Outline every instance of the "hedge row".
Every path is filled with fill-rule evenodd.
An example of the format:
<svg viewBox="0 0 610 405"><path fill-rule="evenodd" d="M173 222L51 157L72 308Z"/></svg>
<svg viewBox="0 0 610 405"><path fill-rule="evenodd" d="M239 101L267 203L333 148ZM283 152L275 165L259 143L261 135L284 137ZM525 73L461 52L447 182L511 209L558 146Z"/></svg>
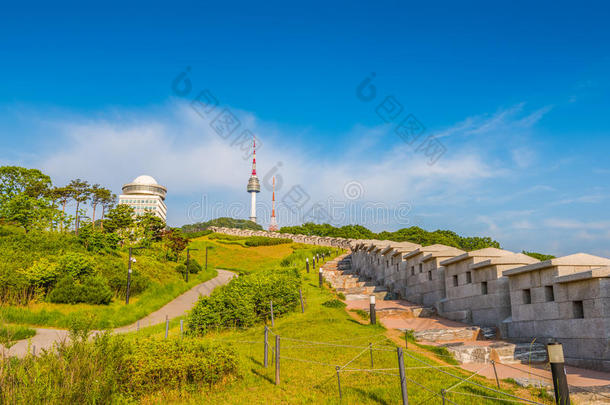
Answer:
<svg viewBox="0 0 610 405"><path fill-rule="evenodd" d="M299 301L299 290L301 283L301 277L297 269L291 268L286 269L264 270L234 279L226 286L216 290L209 296L200 298L188 317L187 324L187 333L191 335L203 335L214 329L226 327L248 327L268 316L270 309L270 301L273 301L274 315L279 316L295 309Z"/></svg>

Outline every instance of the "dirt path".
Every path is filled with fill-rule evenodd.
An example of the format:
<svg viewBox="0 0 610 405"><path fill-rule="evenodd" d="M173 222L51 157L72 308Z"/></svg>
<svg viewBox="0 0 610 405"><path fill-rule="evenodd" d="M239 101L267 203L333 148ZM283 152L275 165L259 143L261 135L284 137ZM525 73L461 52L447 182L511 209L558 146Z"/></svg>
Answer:
<svg viewBox="0 0 610 405"><path fill-rule="evenodd" d="M171 319L184 315L184 313L192 308L200 296L205 296L210 295L213 290L218 287L227 284L237 274L224 270L217 269L218 273L217 277L197 285L168 303L158 310L146 316L139 321L141 328L165 322L166 316ZM32 338L19 341L9 349L5 349L1 344L0 349L4 351L5 355L21 357L34 350L37 354L42 349L47 349L52 347L53 343L64 340L68 338L68 331L63 329L41 328L35 328L37 334ZM136 323L114 329L113 331L119 333L125 333L137 330L137 321Z"/></svg>

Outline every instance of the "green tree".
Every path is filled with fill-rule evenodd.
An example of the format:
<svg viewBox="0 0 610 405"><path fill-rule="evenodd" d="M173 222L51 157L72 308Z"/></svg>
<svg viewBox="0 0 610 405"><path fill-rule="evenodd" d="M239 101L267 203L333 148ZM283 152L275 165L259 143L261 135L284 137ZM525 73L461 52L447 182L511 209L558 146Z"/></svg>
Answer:
<svg viewBox="0 0 610 405"><path fill-rule="evenodd" d="M52 183L50 177L44 174L39 169L31 169L15 166L0 166L0 204L3 200L7 200L17 195L24 194L33 198L38 198L44 196L50 190Z"/></svg>
<svg viewBox="0 0 610 405"><path fill-rule="evenodd" d="M153 213L147 211L142 215L138 216L136 220L136 225L141 229L143 233L145 238L151 241L157 241L161 240L162 232L166 225L163 220Z"/></svg>
<svg viewBox="0 0 610 405"><path fill-rule="evenodd" d="M100 227L103 231L104 227L104 223L105 215L106 211L114 207L116 203L117 199L117 198L116 194L111 193L110 190L106 190L109 192L107 194L105 191L101 199L102 210L102 214L100 222Z"/></svg>
<svg viewBox="0 0 610 405"><path fill-rule="evenodd" d="M134 209L130 206L125 204L119 204L108 212L106 216L105 225L105 232L114 232L120 230L127 230L134 226L134 219L135 213Z"/></svg>
<svg viewBox="0 0 610 405"><path fill-rule="evenodd" d="M89 198L90 193L91 195L91 189L89 183L80 179L72 180L68 186L71 190L71 197L76 203L76 208L75 231L76 235L78 235L78 231L80 220L80 214L79 210L80 204L86 202Z"/></svg>

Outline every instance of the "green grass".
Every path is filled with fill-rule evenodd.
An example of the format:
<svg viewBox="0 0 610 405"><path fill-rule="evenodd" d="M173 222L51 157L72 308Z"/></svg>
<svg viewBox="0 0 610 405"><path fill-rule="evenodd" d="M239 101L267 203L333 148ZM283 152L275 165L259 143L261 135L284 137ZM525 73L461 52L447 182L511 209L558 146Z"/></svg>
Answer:
<svg viewBox="0 0 610 405"><path fill-rule="evenodd" d="M312 259L313 254L325 252L335 252L335 249L314 246L296 243L267 246L248 247L244 246L246 238L233 235L212 234L207 236L193 239L190 246L199 250L190 253L200 264L205 265L205 256L206 246L208 250L208 267L216 268L234 271L240 274L246 274L256 271L273 269L279 266L303 268L306 258Z"/></svg>
<svg viewBox="0 0 610 405"><path fill-rule="evenodd" d="M350 309L350 313L351 312L355 313L365 320L368 320L370 317L369 313L367 311L360 309Z"/></svg>
<svg viewBox="0 0 610 405"><path fill-rule="evenodd" d="M32 337L36 334L36 330L20 325L0 325L0 344L6 345L8 343Z"/></svg>
<svg viewBox="0 0 610 405"><path fill-rule="evenodd" d="M198 339L221 341L232 346L240 356L240 378L219 389L191 392L166 391L150 394L142 400L147 403L221 403L237 404L246 403L257 404L261 403L392 404L400 402L400 381L397 375L397 359L396 344L385 336L387 331L382 326L362 324L355 320L342 308L331 308L322 304L336 299L330 290L317 287L317 274L304 273L303 291L306 301L306 310L303 315L299 309L275 320L275 326L269 336L269 367L263 367L263 350L264 324L243 330L239 329L214 332ZM440 397L429 398L434 395L416 384L420 384L436 393L450 387L460 380L430 368L408 368L427 366L423 362L438 365L447 365L444 352L423 346L410 346L404 361L407 371L409 400L413 403L440 403ZM368 343L374 343L373 360L375 369L391 369L374 373L361 371L345 371L340 374L343 399L339 400L335 365L341 366L353 360L347 368L362 370L371 369L371 358ZM275 340L274 334L279 335L281 344L281 380L279 386L274 385L275 370L272 350ZM497 404L499 401L456 394L448 394L447 398L459 404L482 403ZM500 394L464 383L453 391L497 398ZM164 327L156 326L140 331L142 335L164 337ZM179 320L174 320L168 333L170 338L179 339ZM442 369L463 378L468 377L472 374L456 367ZM496 383L477 376L469 380L493 388ZM333 342L334 346L323 345L315 342Z"/></svg>
<svg viewBox="0 0 610 405"><path fill-rule="evenodd" d="M218 271L209 268L207 272L203 270L198 275L190 274L189 283L177 281L163 285L158 283L150 287L140 295L132 298L127 306L123 300L116 300L109 305L67 304L51 304L47 303L31 305L27 307L20 307L10 306L0 307L0 317L8 322L19 324L68 328L74 318L85 315L92 316L94 320L92 327L99 329L113 328L130 324L157 310L179 295L198 284L206 281L216 276Z"/></svg>

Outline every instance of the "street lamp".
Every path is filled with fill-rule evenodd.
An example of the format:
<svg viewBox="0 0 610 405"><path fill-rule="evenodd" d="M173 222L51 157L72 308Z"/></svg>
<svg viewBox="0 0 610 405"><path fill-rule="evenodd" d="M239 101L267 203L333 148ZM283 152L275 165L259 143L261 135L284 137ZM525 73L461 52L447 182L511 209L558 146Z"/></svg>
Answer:
<svg viewBox="0 0 610 405"><path fill-rule="evenodd" d="M197 251L200 249L192 248L187 248L186 268L186 281L188 284L189 278L188 280L189 274L189 268L188 268L190 257L190 251L192 250Z"/></svg>
<svg viewBox="0 0 610 405"><path fill-rule="evenodd" d="M136 249L142 249L146 247L129 247L129 251L128 270L127 280L126 297L126 305L129 304L130 287L131 283L132 266L132 262L136 262L136 258L132 258L132 251Z"/></svg>

